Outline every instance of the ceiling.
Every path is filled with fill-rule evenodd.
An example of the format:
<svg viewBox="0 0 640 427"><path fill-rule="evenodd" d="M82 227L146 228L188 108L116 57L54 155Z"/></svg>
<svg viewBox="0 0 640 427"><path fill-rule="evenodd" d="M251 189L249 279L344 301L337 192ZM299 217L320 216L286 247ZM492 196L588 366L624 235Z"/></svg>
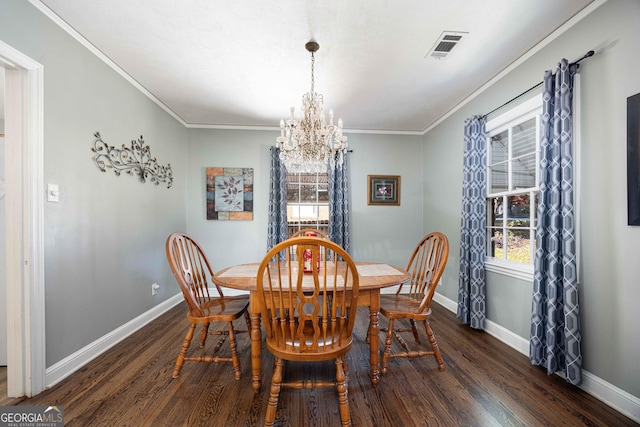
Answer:
<svg viewBox="0 0 640 427"><path fill-rule="evenodd" d="M326 110L333 108L337 117L343 117L345 130L420 133L590 4L594 0L407 0L400 2L396 0L265 0L252 2L211 0L124 0L92 1L89 6L85 0L31 0L36 6L54 13L140 84L186 125L192 127L278 127L280 119L288 117L291 105L299 111L303 94L309 91L311 83L311 56L304 48L306 41L315 40L320 44L315 63L315 89L324 96ZM425 58L444 30L468 33L446 59Z"/></svg>

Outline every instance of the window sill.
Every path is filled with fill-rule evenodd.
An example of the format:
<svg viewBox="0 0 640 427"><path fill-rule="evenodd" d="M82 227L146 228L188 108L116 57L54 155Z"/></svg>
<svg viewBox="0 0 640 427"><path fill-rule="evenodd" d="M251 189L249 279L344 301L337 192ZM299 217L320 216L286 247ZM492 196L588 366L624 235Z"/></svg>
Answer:
<svg viewBox="0 0 640 427"><path fill-rule="evenodd" d="M534 270L533 265L524 265L500 260L493 258L485 258L485 270L489 272L500 274L508 276L533 283Z"/></svg>

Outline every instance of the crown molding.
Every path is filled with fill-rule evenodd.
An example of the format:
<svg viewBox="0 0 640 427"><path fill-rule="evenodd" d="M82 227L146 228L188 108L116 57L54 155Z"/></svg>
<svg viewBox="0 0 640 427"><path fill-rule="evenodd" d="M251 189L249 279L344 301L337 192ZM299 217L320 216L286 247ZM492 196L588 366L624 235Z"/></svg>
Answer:
<svg viewBox="0 0 640 427"><path fill-rule="evenodd" d="M402 131L367 129L344 129L345 133L358 134L377 134L422 136L444 121L472 100L478 96L554 40L583 19L608 0L595 0L551 34L478 89L431 124L421 131ZM57 25L118 73L152 101L174 118L186 128L205 129L238 130L279 131L279 127L228 125L215 125L188 123L107 56L60 17L39 0L27 0Z"/></svg>
<svg viewBox="0 0 640 427"><path fill-rule="evenodd" d="M39 0L28 0L31 4L39 10L52 21L95 55L151 100L185 127L189 125L177 114L161 101L154 95L101 51L78 32L59 16L50 9Z"/></svg>
<svg viewBox="0 0 640 427"><path fill-rule="evenodd" d="M541 50L557 38L605 3L608 0L595 0L566 22L556 30L540 42L482 86L422 131L421 134L425 134L437 126L478 96L484 92L523 63Z"/></svg>

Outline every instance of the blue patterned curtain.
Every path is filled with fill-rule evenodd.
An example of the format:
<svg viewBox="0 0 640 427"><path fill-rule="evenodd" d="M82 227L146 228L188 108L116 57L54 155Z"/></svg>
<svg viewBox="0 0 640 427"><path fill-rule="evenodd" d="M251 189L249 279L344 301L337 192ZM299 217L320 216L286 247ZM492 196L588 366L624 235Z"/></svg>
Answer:
<svg viewBox="0 0 640 427"><path fill-rule="evenodd" d="M555 74L546 70L544 77L542 126L541 134L538 221L537 225L530 349L530 359L532 364L546 367L548 374L563 370L569 383L579 385L582 379L581 370L582 361L580 345L581 339L579 311L573 195L574 190L573 171L573 117L572 104L574 75L578 67L569 65L567 59L562 59Z"/></svg>
<svg viewBox="0 0 640 427"><path fill-rule="evenodd" d="M348 183L349 171L349 154L345 149L344 156L344 161L342 165L336 164L334 169L329 166L328 173L329 213L329 239L338 244L349 254L350 250L349 187Z"/></svg>
<svg viewBox="0 0 640 427"><path fill-rule="evenodd" d="M268 230L267 251L280 242L288 239L287 212L286 183L286 169L279 156L280 150L278 147L270 147L270 161L271 165L270 172L269 203Z"/></svg>
<svg viewBox="0 0 640 427"><path fill-rule="evenodd" d="M485 116L473 116L465 121L464 136L463 183L461 231L460 264L458 302L457 317L474 329L484 329L486 305L485 298L485 275L484 266L486 231L486 133L485 128L486 120Z"/></svg>

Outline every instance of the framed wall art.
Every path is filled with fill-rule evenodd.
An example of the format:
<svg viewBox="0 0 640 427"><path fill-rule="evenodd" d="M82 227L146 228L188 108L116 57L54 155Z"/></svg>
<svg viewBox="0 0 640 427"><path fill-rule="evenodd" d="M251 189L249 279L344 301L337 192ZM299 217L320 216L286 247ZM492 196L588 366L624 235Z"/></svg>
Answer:
<svg viewBox="0 0 640 427"><path fill-rule="evenodd" d="M253 168L240 168L208 167L206 170L206 211L208 220L253 220Z"/></svg>
<svg viewBox="0 0 640 427"><path fill-rule="evenodd" d="M628 225L640 226L640 93L627 98L627 181L628 203Z"/></svg>
<svg viewBox="0 0 640 427"><path fill-rule="evenodd" d="M368 205L375 205L400 206L400 176L382 175L368 175Z"/></svg>

